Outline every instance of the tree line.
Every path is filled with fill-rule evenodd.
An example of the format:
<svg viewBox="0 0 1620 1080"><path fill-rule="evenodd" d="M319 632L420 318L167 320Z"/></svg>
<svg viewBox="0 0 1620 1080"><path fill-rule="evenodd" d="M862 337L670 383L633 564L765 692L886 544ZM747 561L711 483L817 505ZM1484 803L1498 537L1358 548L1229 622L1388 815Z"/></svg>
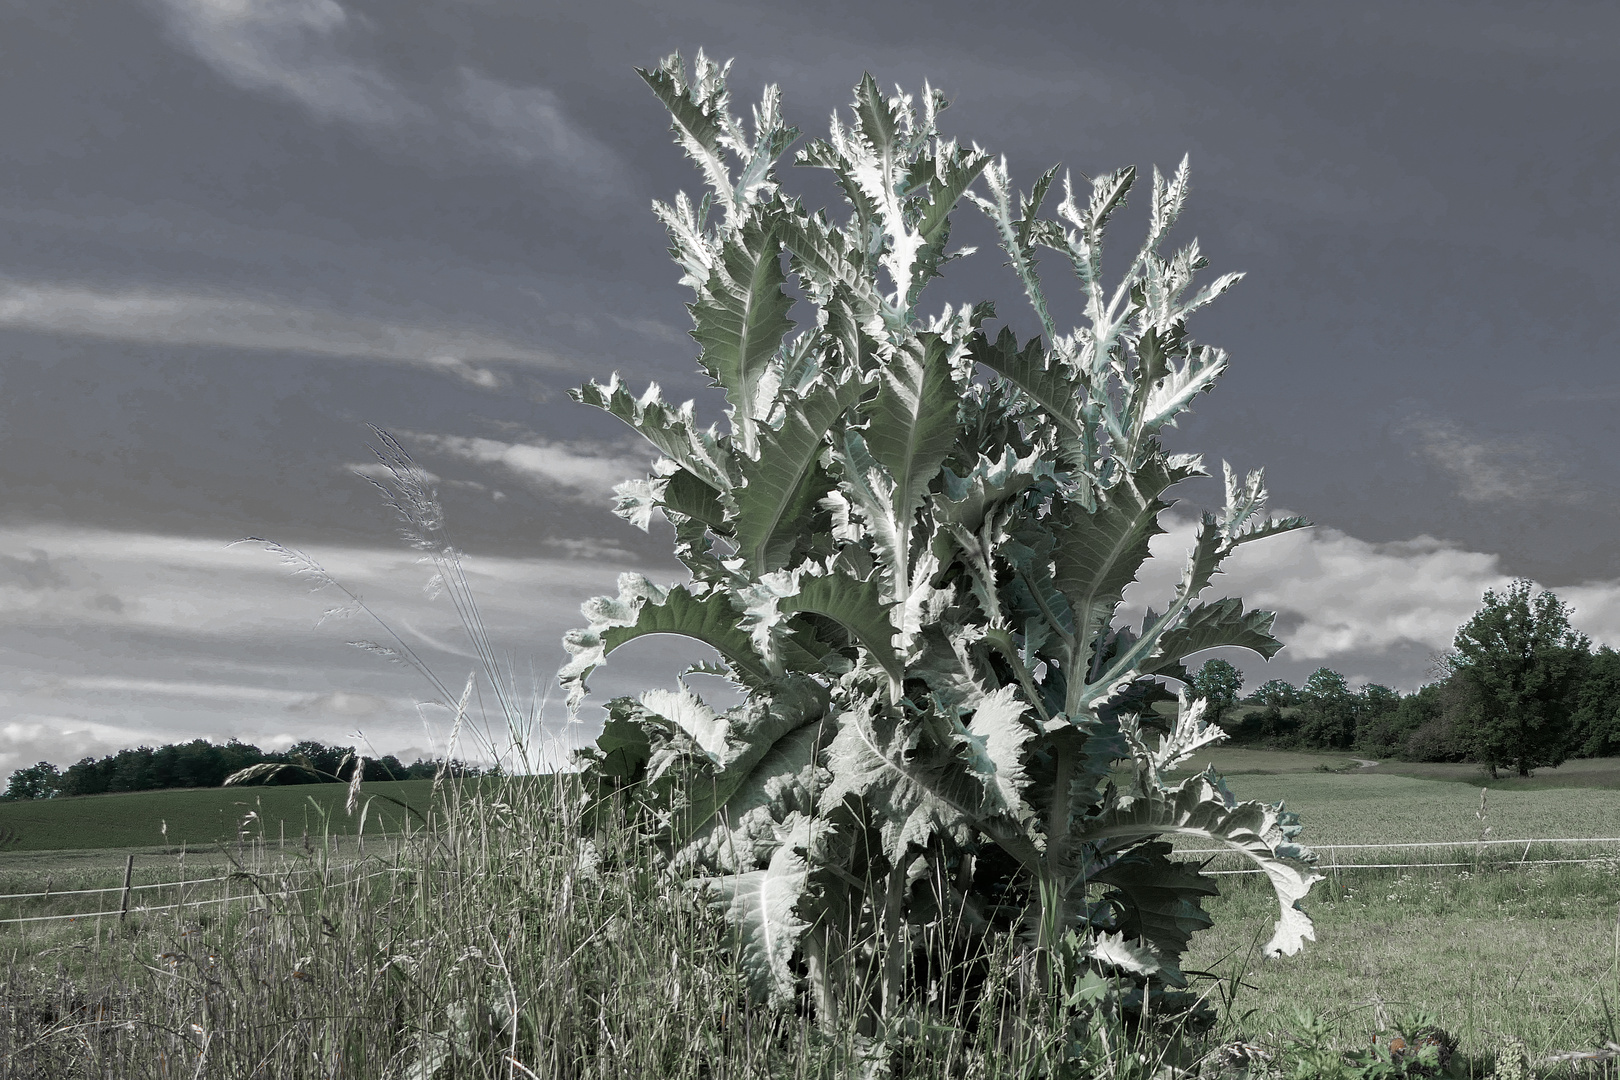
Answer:
<svg viewBox="0 0 1620 1080"><path fill-rule="evenodd" d="M1456 633L1451 650L1436 659L1436 680L1407 695L1371 682L1353 692L1342 675L1324 666L1298 687L1273 679L1242 697L1243 673L1222 659L1209 660L1192 678L1191 694L1208 700L1210 709L1235 742L1284 749L1330 749L1355 751L1371 756L1435 762L1477 761L1494 775L1505 769L1526 777L1535 768L1553 767L1570 757L1620 756L1620 653L1605 645L1593 652L1590 640L1570 626L1570 609L1549 590L1532 597L1532 582L1518 579L1504 592L1487 591L1481 609Z"/></svg>
<svg viewBox="0 0 1620 1080"><path fill-rule="evenodd" d="M62 771L46 760L12 773L2 799L13 800L180 788L220 787L231 773L259 764L274 763L304 766L286 769L267 782L275 785L350 781L359 758L354 747L329 746L316 741L298 742L284 751L265 751L254 745L233 740L221 745L197 738L189 742L126 749L99 759L89 755ZM379 781L433 778L442 767L452 776L480 776L482 769L464 762L420 759L406 765L392 755L363 759L362 781ZM313 775L307 769L326 776Z"/></svg>

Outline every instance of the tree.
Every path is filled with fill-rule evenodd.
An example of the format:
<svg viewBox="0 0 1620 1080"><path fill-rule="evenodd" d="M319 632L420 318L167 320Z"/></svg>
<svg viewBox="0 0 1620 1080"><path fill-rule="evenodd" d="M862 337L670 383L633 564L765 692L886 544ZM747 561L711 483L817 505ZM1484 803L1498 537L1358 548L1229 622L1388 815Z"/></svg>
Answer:
<svg viewBox="0 0 1620 1080"><path fill-rule="evenodd" d="M1204 663L1192 679L1192 697L1208 701L1208 712L1212 719L1218 720L1223 712L1237 703L1244 677L1242 671L1224 659L1212 658Z"/></svg>
<svg viewBox="0 0 1620 1080"><path fill-rule="evenodd" d="M1569 731L1579 679L1589 655L1590 640L1569 625L1570 609L1549 590L1531 598L1532 581L1519 578L1503 593L1486 591L1481 609L1456 633L1450 664L1454 676L1472 692L1472 705L1462 713L1463 731L1475 758L1488 767L1494 779L1501 767L1511 767L1521 776L1529 776L1533 768L1558 766L1567 756Z"/></svg>
<svg viewBox="0 0 1620 1080"><path fill-rule="evenodd" d="M1301 687L1300 696L1304 701L1342 698L1349 697L1351 693L1347 682L1343 675L1333 669L1322 667L1315 670Z"/></svg>
<svg viewBox="0 0 1620 1080"><path fill-rule="evenodd" d="M1355 742L1356 701L1344 677L1332 669L1322 667L1313 672L1300 690L1299 736L1301 743L1314 748L1349 749Z"/></svg>
<svg viewBox="0 0 1620 1080"><path fill-rule="evenodd" d="M40 761L36 765L14 771L9 778L8 785L3 797L8 800L24 800L47 799L55 796L61 791L61 777L56 766L48 761Z"/></svg>
<svg viewBox="0 0 1620 1080"><path fill-rule="evenodd" d="M1587 665L1576 694L1576 709L1572 719L1571 748L1580 757L1604 757L1620 754L1620 653L1605 644L1593 655Z"/></svg>
<svg viewBox="0 0 1620 1080"><path fill-rule="evenodd" d="M1222 560L1240 545L1304 525L1266 516L1263 476L1225 471L1225 508L1204 514L1179 583L1137 626L1120 622L1124 591L1147 562L1171 486L1203 472L1196 456L1167 452L1159 436L1226 368L1226 354L1189 338L1186 320L1235 280L1192 286L1205 262L1194 243L1166 256L1156 251L1181 208L1188 174L1154 175L1147 240L1119 283L1102 283L1101 234L1135 179L1131 169L1064 183L1055 218L1042 210L1057 168L1020 193L999 161L938 134L940 94L888 97L870 75L858 86L853 116L798 152L798 164L832 171L849 213L812 212L782 189L774 164L794 140L772 87L748 128L730 112L723 69L700 57L690 77L678 55L642 75L671 112L677 140L705 174L710 193L658 207L692 301L699 364L724 394L726 426L700 427L692 410L612 380L580 387L575 398L620 417L657 448L656 470L619 488L619 514L640 528L668 519L687 580L666 586L627 572L616 595L587 601L562 675L572 707L613 651L645 635L680 634L711 646L720 658L697 668L739 685L743 702L721 714L683 686L612 701L587 774L651 829L676 886L699 889L726 914L756 994L787 997L804 985L820 1022L891 1030L925 986L919 973L958 968L944 950L958 933L1016 943L1048 990L1125 976L1138 1002L1183 984L1178 960L1208 917L1199 906L1215 883L1172 857L1163 835L1197 836L1241 852L1263 867L1280 906L1269 954L1296 952L1312 932L1298 902L1317 878L1278 809L1235 801L1212 774L1172 781L1169 767L1222 736L1190 702L1164 740L1148 744L1142 725L1161 678L1187 683L1184 657L1227 645L1273 655L1272 616L1231 599L1199 602ZM949 250L950 213L966 197L986 212L1042 330L1022 342L987 303L924 309L924 288L963 252ZM1085 324L1069 333L1056 327L1038 265L1047 250L1078 274ZM1122 759L1134 778L1111 778Z"/></svg>
<svg viewBox="0 0 1620 1080"><path fill-rule="evenodd" d="M1394 720L1395 727L1406 733L1399 752L1409 760L1427 762L1457 762L1467 759L1469 747L1460 730L1458 718L1473 706L1474 695L1453 678L1424 685L1415 693L1404 698L1397 710Z"/></svg>
<svg viewBox="0 0 1620 1080"><path fill-rule="evenodd" d="M1272 679L1262 684L1247 698L1252 703L1279 709L1293 705L1298 701L1299 691L1292 684L1280 679Z"/></svg>
<svg viewBox="0 0 1620 1080"><path fill-rule="evenodd" d="M1383 755L1395 752L1403 740L1404 733L1399 730L1396 718L1402 698L1398 692L1381 684L1367 683L1354 697L1355 729L1354 746L1366 752Z"/></svg>

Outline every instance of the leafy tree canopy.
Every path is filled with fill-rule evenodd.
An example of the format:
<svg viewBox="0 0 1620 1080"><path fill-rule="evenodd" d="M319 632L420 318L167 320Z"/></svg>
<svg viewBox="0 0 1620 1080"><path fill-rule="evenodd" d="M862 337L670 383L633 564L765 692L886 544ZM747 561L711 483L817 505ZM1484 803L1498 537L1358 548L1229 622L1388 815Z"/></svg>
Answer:
<svg viewBox="0 0 1620 1080"><path fill-rule="evenodd" d="M1263 683L1250 695L1248 700L1256 704L1278 708L1294 705L1298 699L1300 691L1285 680L1273 679Z"/></svg>
<svg viewBox="0 0 1620 1080"><path fill-rule="evenodd" d="M1351 694L1347 681L1341 673L1326 667L1321 667L1312 672L1301 688L1300 697L1309 700L1322 701L1348 698Z"/></svg>
<svg viewBox="0 0 1620 1080"><path fill-rule="evenodd" d="M1576 705L1571 742L1572 749L1582 756L1592 757L1620 755L1620 653L1606 645L1595 652L1586 666L1576 697Z"/></svg>
<svg viewBox="0 0 1620 1080"><path fill-rule="evenodd" d="M1204 663L1192 678L1192 696L1208 701L1210 714L1217 717L1226 709L1236 704L1243 684L1243 672L1222 658L1212 658Z"/></svg>
<svg viewBox="0 0 1620 1080"><path fill-rule="evenodd" d="M1451 673L1473 692L1473 704L1462 716L1461 725L1475 758L1493 771L1510 766L1521 776L1528 776L1533 768L1557 766L1565 759L1575 692L1588 657L1589 639L1570 626L1570 609L1551 590L1532 596L1533 582L1519 578L1505 592L1486 591L1481 609L1457 632L1450 661Z"/></svg>
<svg viewBox="0 0 1620 1080"><path fill-rule="evenodd" d="M9 800L30 800L51 798L61 792L61 777L56 766L48 761L41 761L35 765L14 771L11 775L4 795L0 797Z"/></svg>

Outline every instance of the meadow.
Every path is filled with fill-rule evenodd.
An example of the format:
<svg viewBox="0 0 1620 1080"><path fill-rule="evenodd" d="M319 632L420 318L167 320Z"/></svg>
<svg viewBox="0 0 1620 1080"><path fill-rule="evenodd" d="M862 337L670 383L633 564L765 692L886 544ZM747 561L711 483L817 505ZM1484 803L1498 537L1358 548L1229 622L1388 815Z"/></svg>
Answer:
<svg viewBox="0 0 1620 1080"><path fill-rule="evenodd" d="M300 785L158 790L0 803L0 836L11 836L3 852L136 848L161 850L214 845L245 835L263 834L276 842L296 842L306 834L347 834L361 831L361 819L343 813L349 790L345 784L306 784ZM370 803L363 825L371 833L399 832L410 812L389 799L411 806L419 815L429 809L433 784L430 779L361 784L361 799Z"/></svg>
<svg viewBox="0 0 1620 1080"><path fill-rule="evenodd" d="M1374 1031L1403 1015L1427 1011L1478 1055L1515 1037L1540 1055L1620 1041L1620 845L1523 844L1531 840L1620 836L1620 760L1575 761L1530 777L1487 781L1476 766L1387 764L1372 769L1319 773L1322 756L1217 749L1211 755L1239 797L1284 800L1304 821L1303 842L1315 845L1447 842L1438 848L1323 850L1320 865L1326 875L1306 905L1316 923L1317 940L1298 956L1262 961L1252 952L1276 916L1272 893L1251 876L1223 877L1221 896L1206 903L1215 927L1197 938L1188 966L1233 976L1236 993L1222 1023L1226 1035L1264 1041L1297 1026L1296 1009L1308 1008L1326 1017L1341 1046L1367 1045ZM1381 869L1354 869L1369 864L1410 864Z"/></svg>
<svg viewBox="0 0 1620 1080"><path fill-rule="evenodd" d="M262 815L204 850L115 847L0 852L0 892L102 887L120 881L125 852L137 851L138 883L223 875L233 903L206 903L211 892L147 893L128 918L0 924L5 968L0 1036L0 1077L321 1077L726 1076L847 1076L868 1051L854 1032L821 1032L793 1010L750 1009L714 912L663 896L656 872L622 832L582 832L569 786L498 781L412 794L433 824L357 837L339 786L154 793L43 802L26 808L39 836L150 838L113 819L156 806L199 829L241 801ZM1315 844L1445 841L1447 848L1323 853L1327 875L1308 900L1318 939L1297 957L1262 961L1255 951L1276 915L1272 893L1253 877L1225 876L1207 906L1216 925L1197 937L1186 967L1221 1016L1212 1041L1238 1038L1284 1050L1301 1006L1324 1015L1339 1046L1359 1047L1401 1016L1424 1010L1457 1035L1479 1071L1507 1038L1543 1055L1620 1039L1614 1015L1620 987L1620 846L1478 845L1479 835L1523 841L1620 835L1620 791L1607 790L1620 762L1580 762L1571 788L1551 769L1531 787L1491 789L1482 820L1478 785L1363 770L1337 772L1349 759L1219 748L1201 756L1223 770L1239 797L1287 800ZM1006 1046L979 1041L956 1044L951 1065L918 1050L916 1075L1019 1076ZM295 822L296 799L316 798L309 835L283 843L278 822ZM103 899L53 897L30 913L93 910ZM1463 866L1356 870L1337 862L1467 863ZM142 910L185 897L204 901L181 909ZM1556 866L1546 858L1597 860Z"/></svg>

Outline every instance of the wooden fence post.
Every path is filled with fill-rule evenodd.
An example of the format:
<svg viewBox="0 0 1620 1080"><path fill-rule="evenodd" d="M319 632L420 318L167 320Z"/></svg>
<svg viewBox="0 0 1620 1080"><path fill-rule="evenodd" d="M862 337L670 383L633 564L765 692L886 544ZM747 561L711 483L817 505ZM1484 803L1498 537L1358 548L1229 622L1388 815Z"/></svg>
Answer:
<svg viewBox="0 0 1620 1080"><path fill-rule="evenodd" d="M134 857L132 853L126 856L126 865L124 877L120 913L120 923L124 922L127 916L131 887L133 861Z"/></svg>

